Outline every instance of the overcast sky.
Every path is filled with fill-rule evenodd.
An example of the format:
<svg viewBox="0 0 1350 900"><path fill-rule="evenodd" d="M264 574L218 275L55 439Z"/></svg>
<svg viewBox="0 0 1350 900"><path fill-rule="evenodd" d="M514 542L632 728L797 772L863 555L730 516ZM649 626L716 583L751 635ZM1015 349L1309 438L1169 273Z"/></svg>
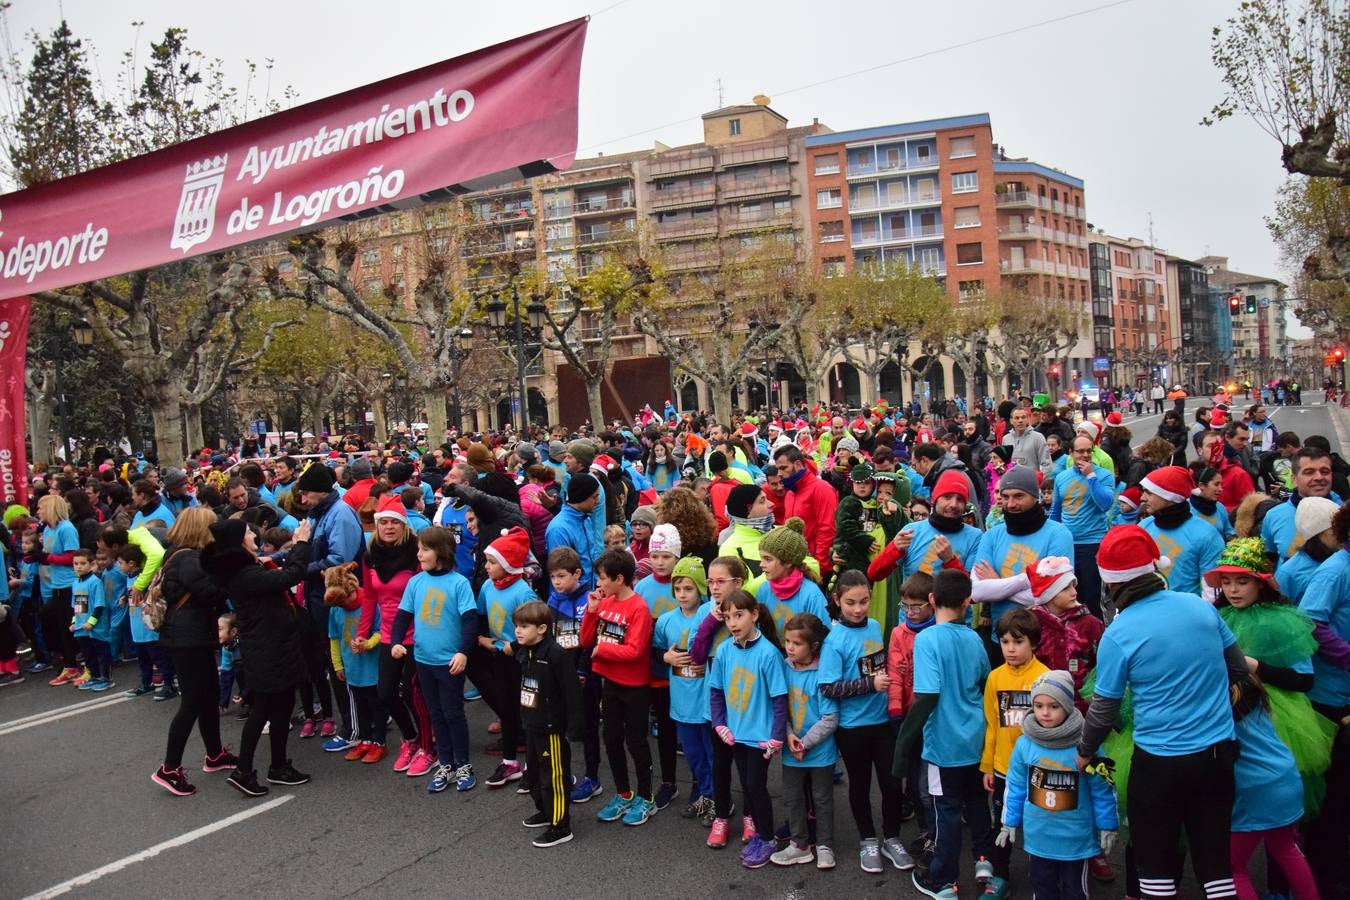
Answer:
<svg viewBox="0 0 1350 900"><path fill-rule="evenodd" d="M274 59L273 90L291 84L303 102L591 13L581 85L581 155L695 141L701 137L700 114L718 106L718 78L727 104L747 102L761 92L796 126L817 118L837 130L988 111L996 140L1009 150L1085 179L1088 220L1112 234L1148 238L1150 213L1156 246L1181 256L1227 255L1236 270L1287 278L1263 222L1283 177L1277 145L1245 119L1206 128L1197 123L1222 94L1210 57L1210 30L1236 10L1238 0L1130 0L1101 10L1110 0L964 0L960 3L715 0L444 2L420 0L201 3L16 0L7 17L16 51L28 30L48 31L64 13L76 35L94 41L103 77L112 82L122 53L134 43L133 20L142 21L141 49L171 25L186 27L191 46L232 63L242 82L244 59ZM943 48L1016 29L1024 30L951 50ZM846 75L922 54L933 54L862 74ZM1076 17L1028 29L1034 23L1096 9Z"/></svg>

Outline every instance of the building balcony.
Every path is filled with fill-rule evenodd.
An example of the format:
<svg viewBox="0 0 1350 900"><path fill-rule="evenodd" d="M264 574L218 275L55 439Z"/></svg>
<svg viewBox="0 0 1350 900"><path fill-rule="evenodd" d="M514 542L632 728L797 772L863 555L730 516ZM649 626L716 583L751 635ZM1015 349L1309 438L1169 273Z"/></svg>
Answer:
<svg viewBox="0 0 1350 900"><path fill-rule="evenodd" d="M574 208L572 202L562 203L546 204L543 216L547 219L552 219L567 218L572 216Z"/></svg>
<svg viewBox="0 0 1350 900"><path fill-rule="evenodd" d="M1018 262L1007 260L1000 260L1000 272L1005 275L1053 274L1053 265L1042 260L1029 258Z"/></svg>
<svg viewBox="0 0 1350 900"><path fill-rule="evenodd" d="M574 206L574 215L579 218L590 215L601 214L635 209L635 197L632 193L619 196L597 197L585 199L578 199Z"/></svg>
<svg viewBox="0 0 1350 900"><path fill-rule="evenodd" d="M724 184L722 188L722 196L726 199L730 199L790 193L792 189L792 183L790 177L786 175L773 176L767 175L745 179L736 179Z"/></svg>
<svg viewBox="0 0 1350 900"><path fill-rule="evenodd" d="M475 222L482 224L488 224L520 220L532 220L535 213L533 202L515 205L508 208L481 210L475 210L473 217Z"/></svg>
<svg viewBox="0 0 1350 900"><path fill-rule="evenodd" d="M1048 201L1029 191L1008 191L1001 194L996 193L996 207L1001 208L1031 208L1035 209L1048 208Z"/></svg>
<svg viewBox="0 0 1350 900"><path fill-rule="evenodd" d="M657 179L703 172L710 172L714 168L715 160L711 153L691 156L684 156L672 159L659 157L649 164L648 171L648 181Z"/></svg>
<svg viewBox="0 0 1350 900"><path fill-rule="evenodd" d="M666 268L670 271L685 271L701 269L714 268L721 264L720 254L716 248L711 247L697 249L671 253L665 257Z"/></svg>
<svg viewBox="0 0 1350 900"><path fill-rule="evenodd" d="M936 172L939 167L937 158L926 161L906 161L892 162L882 161L878 163L849 163L845 177L850 180L872 178L900 174L912 174Z"/></svg>
<svg viewBox="0 0 1350 900"><path fill-rule="evenodd" d="M533 236L518 237L512 236L502 240L469 242L461 249L460 256L465 259L521 251L532 251L535 246L535 240Z"/></svg>
<svg viewBox="0 0 1350 900"><path fill-rule="evenodd" d="M726 230L730 233L741 231L781 228L791 226L795 221L795 215L790 212L785 213L773 213L739 217L726 225Z"/></svg>
<svg viewBox="0 0 1350 900"><path fill-rule="evenodd" d="M654 190L649 194L648 203L652 209L659 209L679 206L698 205L711 205L717 201L716 188L711 184L703 186L670 189L658 191Z"/></svg>
<svg viewBox="0 0 1350 900"><path fill-rule="evenodd" d="M1053 239L1053 230L1044 228L1036 224L1011 224L998 226L998 240L1032 240Z"/></svg>
<svg viewBox="0 0 1350 900"><path fill-rule="evenodd" d="M636 233L634 229L619 227L618 228L600 229L587 232L579 232L576 239L577 246L590 246L632 240Z"/></svg>
<svg viewBox="0 0 1350 900"><path fill-rule="evenodd" d="M940 242L944 236L943 225L923 226L906 229L884 229L880 232L853 235L850 244L853 249L860 249L897 244L909 244L921 242Z"/></svg>
<svg viewBox="0 0 1350 900"><path fill-rule="evenodd" d="M718 232L718 224L715 218L709 218L705 220L695 221L686 220L670 223L657 223L654 234L656 240L667 240L688 239L698 237L714 237Z"/></svg>
<svg viewBox="0 0 1350 900"><path fill-rule="evenodd" d="M883 197L879 196L859 201L850 198L849 215L860 215L883 211L941 206L941 195L935 192L931 194L914 195L901 199L890 197Z"/></svg>

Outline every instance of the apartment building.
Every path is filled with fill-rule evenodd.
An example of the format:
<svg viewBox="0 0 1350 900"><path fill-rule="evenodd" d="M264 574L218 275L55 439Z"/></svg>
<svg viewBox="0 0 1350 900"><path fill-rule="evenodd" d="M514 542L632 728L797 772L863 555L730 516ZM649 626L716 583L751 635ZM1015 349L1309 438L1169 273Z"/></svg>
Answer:
<svg viewBox="0 0 1350 900"><path fill-rule="evenodd" d="M1196 259L1195 263L1206 268L1208 284L1223 296L1232 332L1232 376L1240 381L1248 380L1256 384L1281 376L1292 364L1292 344L1288 335L1289 299L1286 295L1287 286L1271 276L1247 274L1230 269L1228 256L1205 256Z"/></svg>
<svg viewBox="0 0 1350 900"><path fill-rule="evenodd" d="M1170 360L1181 339L1174 331L1172 305L1168 302L1167 254L1141 239L1115 237L1098 230L1088 235L1092 271L1094 360L1109 362L1109 371L1099 371L1099 364L1093 368L1099 377L1108 378L1112 387L1138 386L1168 379Z"/></svg>
<svg viewBox="0 0 1350 900"><path fill-rule="evenodd" d="M1172 356L1176 370L1174 379L1197 389L1205 389L1229 377L1232 354L1232 336L1226 297L1211 289L1205 267L1193 261L1172 257L1167 259L1167 296L1174 300L1169 306L1172 333L1178 336Z"/></svg>

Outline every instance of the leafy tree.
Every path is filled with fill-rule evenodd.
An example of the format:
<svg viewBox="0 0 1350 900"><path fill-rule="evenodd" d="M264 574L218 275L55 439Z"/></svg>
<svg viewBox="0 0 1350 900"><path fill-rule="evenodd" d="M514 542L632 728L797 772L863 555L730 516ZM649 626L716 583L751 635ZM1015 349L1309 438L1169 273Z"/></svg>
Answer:
<svg viewBox="0 0 1350 900"><path fill-rule="evenodd" d="M976 400L976 374L981 368L992 382L1000 379L1007 372L1007 365L999 353L990 353L991 340L998 323L997 306L981 291L974 296L960 300L950 310L948 321L943 331L942 351L960 365L965 375L967 409L974 409Z"/></svg>
<svg viewBox="0 0 1350 900"><path fill-rule="evenodd" d="M1350 233L1350 188L1337 179L1294 176L1286 181L1277 197L1275 212L1266 222L1287 266L1297 272L1297 288L1301 301L1295 313L1302 323L1337 341L1350 341L1350 285L1337 273L1336 250Z"/></svg>
<svg viewBox="0 0 1350 900"><path fill-rule="evenodd" d="M1080 313L1071 301L1033 294L1018 286L1010 286L989 297L997 326L997 346L1008 369L1019 374L1024 391L1032 384L1032 373L1048 360L1060 357L1076 343L1080 322Z"/></svg>

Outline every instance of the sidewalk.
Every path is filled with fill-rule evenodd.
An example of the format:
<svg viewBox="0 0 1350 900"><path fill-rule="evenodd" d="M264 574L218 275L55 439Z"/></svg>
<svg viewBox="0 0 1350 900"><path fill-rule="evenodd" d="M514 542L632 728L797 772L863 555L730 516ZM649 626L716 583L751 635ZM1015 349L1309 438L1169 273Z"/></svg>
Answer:
<svg viewBox="0 0 1350 900"><path fill-rule="evenodd" d="M1338 404L1327 404L1328 413L1335 429L1340 452L1343 456L1350 451L1350 409L1343 408Z"/></svg>

